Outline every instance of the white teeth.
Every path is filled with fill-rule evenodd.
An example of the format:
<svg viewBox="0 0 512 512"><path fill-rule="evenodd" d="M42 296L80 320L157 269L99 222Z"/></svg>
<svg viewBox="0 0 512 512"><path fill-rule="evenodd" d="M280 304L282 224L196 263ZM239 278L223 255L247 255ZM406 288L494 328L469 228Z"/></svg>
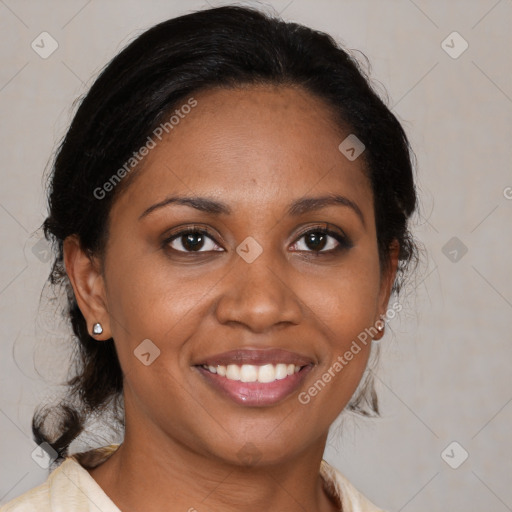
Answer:
<svg viewBox="0 0 512 512"><path fill-rule="evenodd" d="M257 381L258 377L258 369L256 366L252 365L244 365L241 367L240 374L240 380L243 382L253 382Z"/></svg>
<svg viewBox="0 0 512 512"><path fill-rule="evenodd" d="M258 378L258 382L264 383L273 382L275 379L275 370L274 365L270 364L266 364L268 365L263 365L259 367Z"/></svg>
<svg viewBox="0 0 512 512"><path fill-rule="evenodd" d="M276 379L280 379L279 380L283 379L287 377L287 365L285 364L277 364L276 367Z"/></svg>
<svg viewBox="0 0 512 512"><path fill-rule="evenodd" d="M227 378L231 380L236 380L236 381L240 380L240 366L231 364L227 366L226 371L226 378Z"/></svg>
<svg viewBox="0 0 512 512"><path fill-rule="evenodd" d="M231 380L246 382L252 382L269 383L277 380L281 380L300 371L301 367L293 364L288 364L280 363L278 364L267 364L259 366L247 364L243 365L230 364L226 366L222 365L213 366L211 365L203 365L203 367L213 373Z"/></svg>

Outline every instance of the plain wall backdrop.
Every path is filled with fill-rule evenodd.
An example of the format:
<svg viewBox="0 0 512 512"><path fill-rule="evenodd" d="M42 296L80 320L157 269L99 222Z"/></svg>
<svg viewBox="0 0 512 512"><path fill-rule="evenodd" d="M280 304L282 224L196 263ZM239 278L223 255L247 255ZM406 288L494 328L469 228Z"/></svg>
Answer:
<svg viewBox="0 0 512 512"><path fill-rule="evenodd" d="M512 201L511 142L512 102L512 0L373 0L276 0L266 3L287 18L330 33L364 64L358 49L371 61L371 76L379 92L388 91L389 104L409 136L416 155L420 212L414 217L413 232L426 248L422 266L402 297L404 309L386 328L377 380L383 418L375 420L348 417L331 434L324 458L342 471L370 500L392 512L512 510L512 439L510 432L512 417L512 284L511 269ZM66 332L51 308L39 305L40 294L50 269L47 248L38 229L46 214L43 173L71 119L74 99L85 93L102 67L131 40L156 22L208 6L205 1L186 0L71 0L0 0L1 65L0 70L1 145L0 214L1 243L0 292L1 349L0 368L0 503L4 503L46 479L48 471L39 467L30 455L36 447L29 427L34 408L44 396L54 393L67 365L59 349ZM210 0L210 6L229 3Z"/></svg>

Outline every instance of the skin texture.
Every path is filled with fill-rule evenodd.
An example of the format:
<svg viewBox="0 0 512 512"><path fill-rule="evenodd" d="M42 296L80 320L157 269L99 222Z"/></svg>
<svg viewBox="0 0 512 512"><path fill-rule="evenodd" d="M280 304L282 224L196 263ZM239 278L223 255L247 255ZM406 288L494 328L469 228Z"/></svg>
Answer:
<svg viewBox="0 0 512 512"><path fill-rule="evenodd" d="M350 346L354 339L386 312L397 263L397 246L392 251L389 270L381 273L377 249L372 190L363 170L363 158L349 161L337 148L349 132L343 132L334 122L326 105L303 89L260 85L227 90L219 89L195 93L198 104L146 158L142 169L113 205L105 261L86 257L74 236L65 240L65 264L80 308L86 318L91 333L94 322L100 322L104 330L98 341L114 338L124 376L126 431L124 445L106 462L89 472L123 512L144 511L181 510L224 510L328 511L336 509L322 488L319 471L329 427L348 402L362 377L370 352L370 342L305 406L298 401L296 392L273 406L251 407L240 405L212 390L194 365L211 355L238 348L282 348L310 357L315 364L298 391L308 390ZM146 209L172 195L205 196L228 204L231 214L208 214L186 205L170 204L138 219ZM344 195L359 206L365 222L348 206L333 205L291 217L286 209L296 199L334 194ZM302 232L325 224L349 238L353 246L334 253L324 253L340 244L329 235L324 246L311 244ZM210 232L199 252L185 252L181 237L165 244L163 240L192 224ZM160 350L160 355L149 367L142 364L132 353L144 339L150 339ZM264 250L256 260L248 264L235 250L250 235ZM258 461L243 462L238 453L251 443L258 452Z"/></svg>

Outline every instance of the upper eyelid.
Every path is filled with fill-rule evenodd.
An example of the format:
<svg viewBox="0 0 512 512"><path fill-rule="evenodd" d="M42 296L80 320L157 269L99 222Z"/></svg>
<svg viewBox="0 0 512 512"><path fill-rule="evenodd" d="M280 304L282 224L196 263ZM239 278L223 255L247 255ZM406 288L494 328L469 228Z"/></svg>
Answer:
<svg viewBox="0 0 512 512"><path fill-rule="evenodd" d="M311 232L319 231L323 231L332 236L331 232L344 238L348 240L348 237L345 232L341 228L335 227L328 223L322 223L324 224L319 224L315 226L309 226L303 229L301 229L297 237L301 237Z"/></svg>

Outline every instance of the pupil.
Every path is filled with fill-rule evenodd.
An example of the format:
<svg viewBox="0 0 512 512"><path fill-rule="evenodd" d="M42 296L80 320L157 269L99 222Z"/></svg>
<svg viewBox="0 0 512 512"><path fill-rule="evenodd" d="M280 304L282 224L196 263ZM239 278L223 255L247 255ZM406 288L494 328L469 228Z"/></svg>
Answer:
<svg viewBox="0 0 512 512"><path fill-rule="evenodd" d="M199 233L193 233L185 235L185 243L183 243L184 247L188 250L192 250L193 251L197 249L202 248L201 247L203 243L203 237L204 236Z"/></svg>
<svg viewBox="0 0 512 512"><path fill-rule="evenodd" d="M307 237L307 242L306 242L309 248L315 250L322 250L325 245L325 237L324 233L310 233ZM310 246L310 243L312 243L313 247ZM320 246L317 245L319 244Z"/></svg>

